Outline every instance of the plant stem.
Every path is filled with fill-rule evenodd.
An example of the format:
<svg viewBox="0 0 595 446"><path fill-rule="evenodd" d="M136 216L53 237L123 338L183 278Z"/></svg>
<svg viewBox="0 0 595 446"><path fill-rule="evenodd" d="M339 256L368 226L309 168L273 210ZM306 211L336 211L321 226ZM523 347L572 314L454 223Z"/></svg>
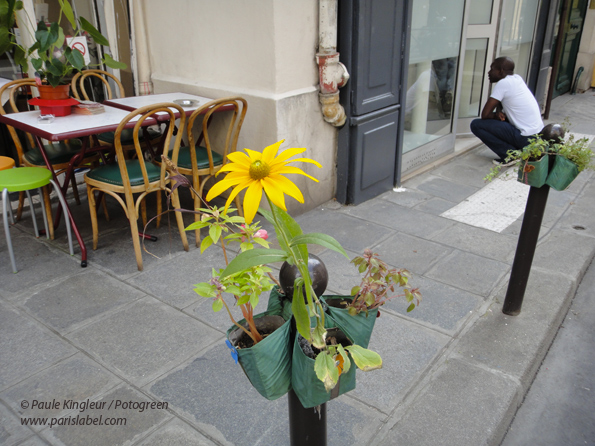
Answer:
<svg viewBox="0 0 595 446"><path fill-rule="evenodd" d="M223 303L233 324L240 328L242 330L253 340L254 344L258 342L247 329L235 321L232 314L229 309L229 308L221 296L220 297Z"/></svg>

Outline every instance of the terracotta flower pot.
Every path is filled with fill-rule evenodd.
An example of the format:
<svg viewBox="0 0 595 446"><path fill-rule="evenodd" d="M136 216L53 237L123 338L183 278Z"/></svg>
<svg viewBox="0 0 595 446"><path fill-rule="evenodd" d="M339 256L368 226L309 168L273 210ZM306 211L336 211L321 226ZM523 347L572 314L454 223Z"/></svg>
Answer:
<svg viewBox="0 0 595 446"><path fill-rule="evenodd" d="M61 100L70 98L70 85L60 85L53 87L50 85L42 85L37 87L40 95L40 99L47 100Z"/></svg>

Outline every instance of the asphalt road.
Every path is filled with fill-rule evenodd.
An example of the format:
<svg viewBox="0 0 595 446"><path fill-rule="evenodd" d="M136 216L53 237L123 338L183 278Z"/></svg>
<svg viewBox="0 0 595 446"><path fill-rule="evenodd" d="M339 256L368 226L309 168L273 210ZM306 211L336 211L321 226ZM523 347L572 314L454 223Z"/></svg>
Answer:
<svg viewBox="0 0 595 446"><path fill-rule="evenodd" d="M501 446L556 446L595 445L595 265L591 264L581 283L568 313L523 403L517 413Z"/></svg>

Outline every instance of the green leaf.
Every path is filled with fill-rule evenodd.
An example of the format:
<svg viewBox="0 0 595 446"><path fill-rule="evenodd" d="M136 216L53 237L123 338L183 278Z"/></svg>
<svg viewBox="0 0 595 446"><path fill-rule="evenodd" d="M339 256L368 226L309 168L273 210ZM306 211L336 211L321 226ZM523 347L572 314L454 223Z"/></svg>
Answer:
<svg viewBox="0 0 595 446"><path fill-rule="evenodd" d="M243 295L239 297L236 303L238 305L243 305L249 302L250 296L248 295Z"/></svg>
<svg viewBox="0 0 595 446"><path fill-rule="evenodd" d="M240 288L234 285L231 285L226 287L225 292L230 294L237 295L241 294Z"/></svg>
<svg viewBox="0 0 595 446"><path fill-rule="evenodd" d="M51 47L53 43L57 41L59 37L59 27L57 23L52 24L49 30L48 29L44 22L40 21L38 24L37 30L35 33L35 38L40 44L39 52L44 53Z"/></svg>
<svg viewBox="0 0 595 446"><path fill-rule="evenodd" d="M209 298L217 296L217 292L215 286L205 282L204 282L194 285L194 291L199 295L203 297Z"/></svg>
<svg viewBox="0 0 595 446"><path fill-rule="evenodd" d="M351 290L350 296L356 296L359 292L361 289L361 287L359 286L354 286Z"/></svg>
<svg viewBox="0 0 595 446"><path fill-rule="evenodd" d="M214 312L219 312L223 307L223 302L221 298L220 299L216 299L213 301L212 308Z"/></svg>
<svg viewBox="0 0 595 446"><path fill-rule="evenodd" d="M83 17L79 17L79 19L81 26L84 31L87 31L98 45L109 46L109 41L89 22Z"/></svg>
<svg viewBox="0 0 595 446"><path fill-rule="evenodd" d="M222 279L224 278L251 267L265 264L284 261L287 257L287 255L283 250L257 248L247 251L241 253L230 262L223 272L220 277Z"/></svg>
<svg viewBox="0 0 595 446"><path fill-rule="evenodd" d="M325 348L326 344L326 335L327 331L324 327L324 322L322 317L316 319L317 323L315 327L312 331L312 343L316 348L321 349Z"/></svg>
<svg viewBox="0 0 595 446"><path fill-rule="evenodd" d="M415 310L415 304L413 303L411 303L407 309L407 312L411 312L414 308Z"/></svg>
<svg viewBox="0 0 595 446"><path fill-rule="evenodd" d="M213 242L213 243L217 243L221 235L222 230L220 226L216 225L212 225L209 229L209 235Z"/></svg>
<svg viewBox="0 0 595 446"><path fill-rule="evenodd" d="M70 64L80 71L83 69L85 63L84 61L84 57L81 52L77 49L72 49L66 46L64 53L67 60Z"/></svg>
<svg viewBox="0 0 595 446"><path fill-rule="evenodd" d="M296 323L296 327L299 333L306 339L311 341L310 320L307 308L302 293L303 289L301 285L294 284L294 291L291 308Z"/></svg>
<svg viewBox="0 0 595 446"><path fill-rule="evenodd" d="M329 392L334 388L338 381L339 377L339 373L337 368L333 359L330 355L325 352L321 352L316 358L314 366L315 371L318 378L320 380L323 382L326 391Z"/></svg>
<svg viewBox="0 0 595 446"><path fill-rule="evenodd" d="M301 244L314 244L322 246L342 254L349 259L349 257L343 248L335 238L326 234L322 233L309 233L296 236L292 239L290 243L290 247L292 247Z"/></svg>
<svg viewBox="0 0 595 446"><path fill-rule="evenodd" d="M123 70L127 68L127 64L123 62L118 61L114 60L110 54L104 53L104 56L102 60L104 64L113 69L118 69Z"/></svg>
<svg viewBox="0 0 595 446"><path fill-rule="evenodd" d="M68 0L59 0L60 5L61 7L61 11L62 11L74 30L76 31L78 27L75 18L73 10Z"/></svg>
<svg viewBox="0 0 595 446"><path fill-rule="evenodd" d="M262 238L258 237L254 238L253 239L254 242L259 244L264 247L267 248L269 247L269 242Z"/></svg>
<svg viewBox="0 0 595 446"><path fill-rule="evenodd" d="M213 244L213 241L209 235L202 240L200 248L201 250L201 254L210 246Z"/></svg>
<svg viewBox="0 0 595 446"><path fill-rule="evenodd" d="M351 355L357 367L364 371L369 371L378 369L382 368L382 360L379 354L370 350L364 348L358 345L352 345L345 348Z"/></svg>
<svg viewBox="0 0 595 446"><path fill-rule="evenodd" d="M199 229L209 226L209 223L207 222L198 221L191 224L186 227L185 230L188 231Z"/></svg>

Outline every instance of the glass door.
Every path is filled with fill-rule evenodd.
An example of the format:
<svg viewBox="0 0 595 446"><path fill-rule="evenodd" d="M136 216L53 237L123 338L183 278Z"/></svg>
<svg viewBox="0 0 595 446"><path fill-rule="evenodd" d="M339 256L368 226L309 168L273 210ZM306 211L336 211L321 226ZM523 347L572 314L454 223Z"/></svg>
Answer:
<svg viewBox="0 0 595 446"><path fill-rule="evenodd" d="M452 129L455 86L460 53L460 46L465 0L415 0L412 6L412 27L410 45L403 142L402 173L413 170L454 149L454 136Z"/></svg>
<svg viewBox="0 0 595 446"><path fill-rule="evenodd" d="M457 134L470 134L470 124L472 120L478 118L489 94L489 83L487 79L487 71L494 57L494 50L500 1L488 0L469 0L468 9L463 64L460 76L460 85L458 89L458 105Z"/></svg>

